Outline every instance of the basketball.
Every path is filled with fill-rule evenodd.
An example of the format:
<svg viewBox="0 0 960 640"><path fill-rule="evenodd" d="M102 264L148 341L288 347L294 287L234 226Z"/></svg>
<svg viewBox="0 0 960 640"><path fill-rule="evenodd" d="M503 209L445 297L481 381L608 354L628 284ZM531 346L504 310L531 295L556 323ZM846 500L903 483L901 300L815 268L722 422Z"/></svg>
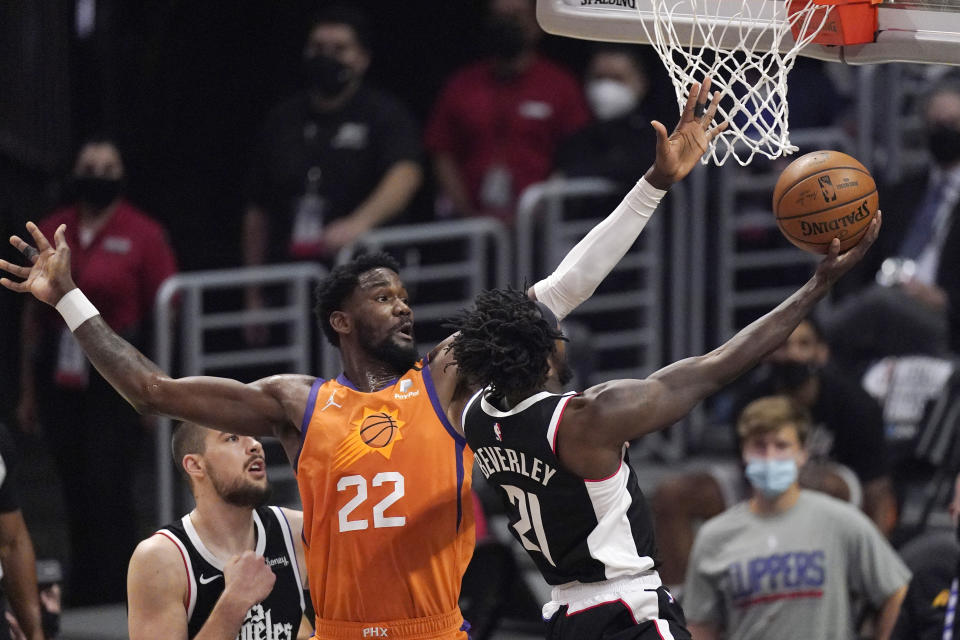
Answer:
<svg viewBox="0 0 960 640"><path fill-rule="evenodd" d="M795 160L780 174L773 192L773 210L779 230L794 245L808 252L826 254L833 237L841 240L840 251L845 251L857 244L868 228L878 209L878 195L875 182L868 170L856 159L844 153L828 150L820 150L803 155Z"/></svg>
<svg viewBox="0 0 960 640"><path fill-rule="evenodd" d="M379 412L366 417L363 422L360 429L360 436L364 443L371 447L377 448L381 448L390 443L392 439L397 426L395 422L391 416L384 412Z"/></svg>

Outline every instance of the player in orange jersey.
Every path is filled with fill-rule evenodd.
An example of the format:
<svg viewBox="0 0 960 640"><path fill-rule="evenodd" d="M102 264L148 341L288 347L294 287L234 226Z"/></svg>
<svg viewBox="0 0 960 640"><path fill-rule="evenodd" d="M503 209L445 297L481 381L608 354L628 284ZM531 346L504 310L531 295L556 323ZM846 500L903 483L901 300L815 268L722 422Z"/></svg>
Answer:
<svg viewBox="0 0 960 640"><path fill-rule="evenodd" d="M140 412L165 415L238 434L278 437L296 470L304 505L304 539L318 638L466 638L465 625L457 605L460 581L473 549L473 527L469 486L472 462L459 425L460 413L473 391L459 377L446 341L420 361L414 347L412 311L395 262L383 255L362 258L336 268L319 290L318 314L322 329L341 352L343 374L327 382L307 375L277 375L246 384L218 377L171 378L112 331L73 283L63 226L56 231L53 247L32 223L27 225L36 247L15 236L10 241L32 265L20 266L0 260L0 267L20 280L0 279L0 284L55 306L97 370ZM661 123L653 123L658 137L656 162L616 209L575 246L553 274L532 286L530 293L561 318L586 299L630 247L669 186L687 175L725 123L712 128L717 99L708 106L710 79L693 85L679 124L669 136Z"/></svg>

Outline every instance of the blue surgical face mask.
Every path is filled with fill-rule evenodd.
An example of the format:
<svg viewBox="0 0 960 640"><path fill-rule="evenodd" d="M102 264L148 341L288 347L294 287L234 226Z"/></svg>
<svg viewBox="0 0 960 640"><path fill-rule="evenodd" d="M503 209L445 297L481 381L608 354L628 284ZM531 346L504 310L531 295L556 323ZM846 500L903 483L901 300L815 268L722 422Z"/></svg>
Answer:
<svg viewBox="0 0 960 640"><path fill-rule="evenodd" d="M749 458L746 468L746 475L749 482L754 488L762 493L768 498L775 498L787 490L796 480L798 476L798 467L794 458L782 459Z"/></svg>

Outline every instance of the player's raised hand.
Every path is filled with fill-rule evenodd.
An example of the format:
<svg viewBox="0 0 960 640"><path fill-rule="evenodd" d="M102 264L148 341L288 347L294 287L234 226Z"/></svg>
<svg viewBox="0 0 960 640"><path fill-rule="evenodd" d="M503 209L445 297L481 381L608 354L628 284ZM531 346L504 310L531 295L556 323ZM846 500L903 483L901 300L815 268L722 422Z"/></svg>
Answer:
<svg viewBox="0 0 960 640"><path fill-rule="evenodd" d="M882 222L882 213L879 209L866 232L858 243L844 253L840 253L840 240L835 237L831 243L827 255L822 259L816 270L816 276L824 279L827 285L831 285L852 267L859 262L878 237L879 232Z"/></svg>
<svg viewBox="0 0 960 640"><path fill-rule="evenodd" d="M657 120L651 123L657 134L656 160L654 166L647 175L648 182L658 188L666 188L671 184L685 178L707 150L709 143L720 133L726 129L729 123L725 121L715 126L712 123L720 101L720 94L710 95L711 78L707 76L702 83L692 83L680 120L672 133L668 135L665 126Z"/></svg>
<svg viewBox="0 0 960 640"><path fill-rule="evenodd" d="M17 236L11 236L10 242L32 266L20 266L0 259L0 269L21 280L16 281L6 277L0 278L0 285L19 293L31 293L40 301L55 306L64 294L76 287L72 279L70 263L70 250L65 238L66 225L60 225L54 235L55 246L51 246L47 239L33 222L28 222L26 226L35 244L31 245Z"/></svg>
<svg viewBox="0 0 960 640"><path fill-rule="evenodd" d="M231 558L224 567L224 595L234 599L247 609L263 601L271 593L277 577L266 563L263 557L251 551L246 551Z"/></svg>

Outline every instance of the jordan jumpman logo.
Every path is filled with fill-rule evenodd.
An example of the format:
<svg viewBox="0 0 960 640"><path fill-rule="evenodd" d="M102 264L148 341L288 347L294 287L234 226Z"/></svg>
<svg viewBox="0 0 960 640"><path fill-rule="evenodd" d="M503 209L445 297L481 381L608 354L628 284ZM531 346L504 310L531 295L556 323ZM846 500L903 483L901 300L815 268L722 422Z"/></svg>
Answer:
<svg viewBox="0 0 960 640"><path fill-rule="evenodd" d="M336 402L335 401L335 396L338 390L339 389L334 389L331 393L329 398L326 404L321 410L321 412L324 411L331 406L334 406L338 408L342 408L342 405Z"/></svg>

